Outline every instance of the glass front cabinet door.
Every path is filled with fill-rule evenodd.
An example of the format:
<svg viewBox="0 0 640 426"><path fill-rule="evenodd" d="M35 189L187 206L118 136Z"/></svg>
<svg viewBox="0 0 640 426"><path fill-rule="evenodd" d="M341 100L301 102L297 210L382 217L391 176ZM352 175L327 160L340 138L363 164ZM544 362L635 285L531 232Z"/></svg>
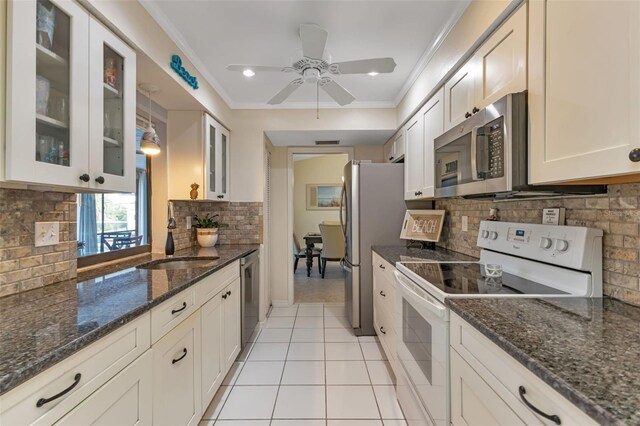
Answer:
<svg viewBox="0 0 640 426"><path fill-rule="evenodd" d="M71 0L25 0L8 2L7 85L7 119L5 173L5 180L37 184L61 186L69 188L123 191L135 191L135 126L132 122L135 116L135 53L92 18L86 10ZM121 141L119 153L112 153L103 148L102 134L107 135L106 130L102 132L99 143L95 142L94 128L103 125L103 110L115 110L112 123L114 139ZM120 90L120 99L108 107L103 84L108 70L111 80ZM124 67L115 72L106 68L106 61L101 55L99 63L93 56L98 49L95 45L100 45L100 54L107 56L108 46L114 66ZM94 71L94 67L101 67L100 71ZM111 183L112 174L117 177ZM94 88L99 85L100 93Z"/></svg>
<svg viewBox="0 0 640 426"><path fill-rule="evenodd" d="M210 116L205 114L205 176L207 188L207 199L214 200L229 201L229 163L230 159L229 152L229 131Z"/></svg>

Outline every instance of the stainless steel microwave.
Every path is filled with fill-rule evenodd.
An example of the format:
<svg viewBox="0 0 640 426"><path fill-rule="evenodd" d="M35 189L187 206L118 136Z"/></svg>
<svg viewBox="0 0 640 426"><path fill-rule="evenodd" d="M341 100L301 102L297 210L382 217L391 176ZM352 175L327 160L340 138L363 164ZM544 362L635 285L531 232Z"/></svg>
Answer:
<svg viewBox="0 0 640 426"><path fill-rule="evenodd" d="M535 186L528 184L528 148L527 97L526 92L509 94L471 116L463 122L435 139L435 196L439 198L460 196L469 198L474 197L522 197L570 194L589 194L606 192L606 187L601 185L551 185Z"/></svg>

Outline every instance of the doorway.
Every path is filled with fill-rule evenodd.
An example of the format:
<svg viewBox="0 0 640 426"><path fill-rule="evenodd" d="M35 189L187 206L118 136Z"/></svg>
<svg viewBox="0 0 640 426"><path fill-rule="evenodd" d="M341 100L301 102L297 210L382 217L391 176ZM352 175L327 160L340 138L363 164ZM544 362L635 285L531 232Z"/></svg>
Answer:
<svg viewBox="0 0 640 426"><path fill-rule="evenodd" d="M291 193L292 213L294 269L293 274L293 287L294 303L344 303L345 298L344 287L345 274L341 266L340 261L344 255L344 237L340 223L340 204L344 167L350 159L348 153L318 152L291 153ZM310 258L305 250L311 250Z"/></svg>

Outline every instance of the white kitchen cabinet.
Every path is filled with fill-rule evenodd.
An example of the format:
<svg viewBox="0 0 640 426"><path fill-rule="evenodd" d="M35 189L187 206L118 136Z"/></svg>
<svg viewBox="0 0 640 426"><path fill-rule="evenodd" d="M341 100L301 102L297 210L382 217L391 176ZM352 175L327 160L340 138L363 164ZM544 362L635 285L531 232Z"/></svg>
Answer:
<svg viewBox="0 0 640 426"><path fill-rule="evenodd" d="M396 319L395 298L395 280L393 272L397 269L376 253L372 251L373 278L374 296L374 326L382 347L395 375L397 366L396 343L396 330L395 323Z"/></svg>
<svg viewBox="0 0 640 426"><path fill-rule="evenodd" d="M8 2L7 97L7 118L5 179L9 181L58 186L84 190L135 192L135 53L74 2L69 0L26 0ZM103 123L106 112L112 114L108 127Z"/></svg>
<svg viewBox="0 0 640 426"><path fill-rule="evenodd" d="M450 129L493 102L510 93L519 92L527 89L527 75L526 71L527 51L527 9L525 3L499 27L479 48L474 54L444 85L445 131Z"/></svg>
<svg viewBox="0 0 640 426"><path fill-rule="evenodd" d="M444 133L444 109L443 102L444 90L439 90L406 125L405 184L405 200L421 199L433 197L435 185L434 162L434 139Z"/></svg>
<svg viewBox="0 0 640 426"><path fill-rule="evenodd" d="M153 424L158 425L197 425L202 414L201 396L201 361L200 310L179 324L156 343L152 346L153 358Z"/></svg>
<svg viewBox="0 0 640 426"><path fill-rule="evenodd" d="M222 358L225 368L225 373L230 368L240 352L241 348L241 310L240 287L240 277L223 290L222 295L222 316L223 320L222 324L223 342L223 346Z"/></svg>
<svg viewBox="0 0 640 426"><path fill-rule="evenodd" d="M556 426L555 422L534 412L525 401L550 416L557 416L562 425L595 425L594 420L544 382L476 329L456 314L452 312L450 326L451 362L451 400L452 424L541 424L549 426ZM524 389L524 394L520 395L520 389Z"/></svg>
<svg viewBox="0 0 640 426"><path fill-rule="evenodd" d="M405 139L404 128L398 131L384 146L383 151L385 158L385 162L389 162L389 163L401 161L405 155Z"/></svg>
<svg viewBox="0 0 640 426"><path fill-rule="evenodd" d="M606 2L568 2L553 0L530 1L529 34L529 93L530 137L529 182L535 184L572 181L640 173L640 163L630 161L629 155L631 151L640 147L640 24L640 1Z"/></svg>
<svg viewBox="0 0 640 426"><path fill-rule="evenodd" d="M199 111L168 111L168 149L169 199L190 199L191 184L198 184L198 199L204 200L223 201L229 201L230 139L229 131L209 115Z"/></svg>
<svg viewBox="0 0 640 426"><path fill-rule="evenodd" d="M152 356L150 350L141 356L62 418L56 425L117 425L121 426L148 425L153 424L152 417Z"/></svg>
<svg viewBox="0 0 640 426"><path fill-rule="evenodd" d="M226 372L222 357L223 327L223 321L222 292L205 303L201 309L201 344L202 354L201 358L202 362L202 405L203 409L209 405L223 380Z"/></svg>

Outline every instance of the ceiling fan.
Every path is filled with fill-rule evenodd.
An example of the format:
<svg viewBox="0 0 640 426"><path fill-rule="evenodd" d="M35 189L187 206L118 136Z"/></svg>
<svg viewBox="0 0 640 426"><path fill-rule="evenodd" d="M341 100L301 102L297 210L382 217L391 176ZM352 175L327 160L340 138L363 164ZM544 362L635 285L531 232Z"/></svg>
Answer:
<svg viewBox="0 0 640 426"><path fill-rule="evenodd" d="M242 71L245 76L251 77L257 72L281 72L297 74L301 76L295 79L269 100L267 104L274 105L281 104L299 87L305 83L311 83L322 89L341 106L347 105L354 101L355 97L342 86L335 81L331 79L330 75L352 74L363 74L376 75L380 73L390 73L394 71L396 64L393 58L376 58L333 63L327 62L325 54L325 48L328 32L316 24L300 24L300 37L302 44L302 57L294 61L290 66L227 65L227 70L234 71Z"/></svg>

